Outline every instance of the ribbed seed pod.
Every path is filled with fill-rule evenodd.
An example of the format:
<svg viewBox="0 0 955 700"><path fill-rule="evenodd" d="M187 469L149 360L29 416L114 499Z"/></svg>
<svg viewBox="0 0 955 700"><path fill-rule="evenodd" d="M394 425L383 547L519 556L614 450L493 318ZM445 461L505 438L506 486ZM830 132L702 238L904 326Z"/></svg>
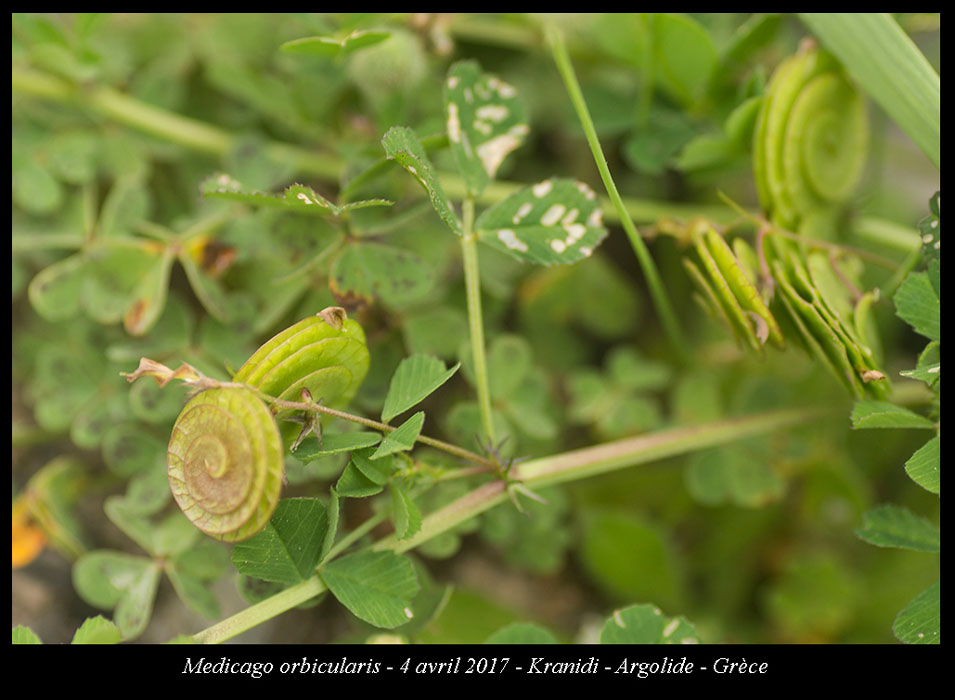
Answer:
<svg viewBox="0 0 955 700"><path fill-rule="evenodd" d="M346 317L344 311L337 307L330 307L319 314L306 318L278 334L259 348L234 376L234 381L254 386L270 396L289 401L301 401L301 390L307 387L314 401L331 408L343 408L351 401L368 371L369 355L363 330L357 322Z"/></svg>
<svg viewBox="0 0 955 700"><path fill-rule="evenodd" d="M754 146L754 168L760 203L772 221L781 227L816 237L831 238L840 210L855 190L864 169L868 147L869 127L864 99L853 87L834 58L823 50L806 48L779 65L770 82L757 121Z"/></svg>
<svg viewBox="0 0 955 700"><path fill-rule="evenodd" d="M761 351L767 340L780 349L786 346L776 319L762 299L752 279L734 252L721 236L706 221L698 221L691 225L690 232L696 255L694 260L684 257L684 264L694 281L703 293L703 305L729 325L737 339L754 350Z"/></svg>
<svg viewBox="0 0 955 700"><path fill-rule="evenodd" d="M284 448L276 422L265 403L251 391L243 388L216 388L199 393L190 400L176 421L168 447L168 475L172 493L183 512L200 530L217 539L234 542L250 537L267 525L278 503L284 474Z"/></svg>

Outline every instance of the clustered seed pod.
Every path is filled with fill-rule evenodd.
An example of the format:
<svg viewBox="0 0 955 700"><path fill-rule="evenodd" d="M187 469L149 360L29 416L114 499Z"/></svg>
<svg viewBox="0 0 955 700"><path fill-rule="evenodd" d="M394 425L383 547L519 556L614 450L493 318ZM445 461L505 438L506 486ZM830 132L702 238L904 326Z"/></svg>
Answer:
<svg viewBox="0 0 955 700"><path fill-rule="evenodd" d="M807 44L796 55L781 63L771 79L756 123L754 149L754 170L760 202L772 224L783 232L763 231L758 254L740 238L731 247L707 222L695 221L688 228L692 251L682 262L702 293L697 299L716 317L724 321L742 344L760 353L768 341L782 350L786 335L827 368L857 397L885 398L889 389L884 373L879 371L867 320L875 293L860 294L846 265L811 244L808 239L832 238L843 208L857 186L865 164L869 125L862 96L851 85L833 56ZM786 230L806 235L808 241L802 245L784 236Z"/></svg>
<svg viewBox="0 0 955 700"><path fill-rule="evenodd" d="M278 503L284 476L285 442L275 416L289 413L270 406L254 391L243 387L217 387L201 392L190 400L176 421L168 447L168 473L171 490L182 511L200 530L217 539L233 541L247 539L266 526ZM363 330L338 307L331 307L286 329L264 344L236 374L233 382L247 385L275 398L298 401L306 388L317 402L330 407L343 407L351 400L368 371L369 357Z"/></svg>

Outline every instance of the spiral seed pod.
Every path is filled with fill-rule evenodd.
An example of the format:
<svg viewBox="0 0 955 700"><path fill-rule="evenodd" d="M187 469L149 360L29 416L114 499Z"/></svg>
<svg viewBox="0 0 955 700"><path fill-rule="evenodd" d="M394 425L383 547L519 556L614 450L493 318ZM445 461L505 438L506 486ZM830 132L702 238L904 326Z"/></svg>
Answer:
<svg viewBox="0 0 955 700"><path fill-rule="evenodd" d="M363 330L357 322L346 317L344 310L339 307L329 307L318 314L300 321L274 337L259 348L234 376L234 381L254 386L270 396L289 401L300 401L302 389L308 389L314 401L331 408L343 408L351 401L368 371L369 355ZM287 412L273 410L279 416Z"/></svg>
<svg viewBox="0 0 955 700"><path fill-rule="evenodd" d="M167 452L169 482L174 497L185 514L200 530L217 539L234 542L248 538L266 526L277 505L283 480L284 449L277 425L266 404L251 391L243 388L215 388L198 394L190 400L175 423Z"/></svg>
<svg viewBox="0 0 955 700"><path fill-rule="evenodd" d="M772 221L782 227L817 237L831 237L840 210L855 190L865 166L869 129L864 99L851 85L834 58L822 50L807 47L781 64L772 77L757 122L754 147L754 168L760 203Z"/></svg>

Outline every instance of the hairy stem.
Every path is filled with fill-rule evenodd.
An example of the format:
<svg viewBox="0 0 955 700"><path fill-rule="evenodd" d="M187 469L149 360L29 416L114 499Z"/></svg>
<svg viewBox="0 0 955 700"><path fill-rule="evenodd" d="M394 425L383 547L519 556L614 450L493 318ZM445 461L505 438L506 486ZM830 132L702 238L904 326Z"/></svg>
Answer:
<svg viewBox="0 0 955 700"><path fill-rule="evenodd" d="M469 196L464 199L462 208L463 218L463 233L461 240L466 287L470 334L475 379L482 422L485 436L492 445L496 442L494 429L486 360L480 289L479 267L476 235L473 231L474 209L474 199Z"/></svg>
<svg viewBox="0 0 955 700"><path fill-rule="evenodd" d="M652 258L623 202L610 172L585 101L560 32L555 26L547 30L553 56L582 126L602 180L615 210L626 233L643 272L656 310L673 349L686 364L690 361L690 355L677 319Z"/></svg>

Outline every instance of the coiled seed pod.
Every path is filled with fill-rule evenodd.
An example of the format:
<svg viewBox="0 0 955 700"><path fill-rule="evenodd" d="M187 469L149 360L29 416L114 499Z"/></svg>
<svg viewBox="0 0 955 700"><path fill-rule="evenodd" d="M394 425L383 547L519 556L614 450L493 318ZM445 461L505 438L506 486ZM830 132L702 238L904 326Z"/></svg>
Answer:
<svg viewBox="0 0 955 700"><path fill-rule="evenodd" d="M329 307L318 314L300 321L277 335L260 347L234 376L234 381L254 386L270 396L289 401L300 401L302 389L308 389L314 401L331 408L342 408L351 401L368 371L369 355L363 330L357 322L346 317L344 310L339 307ZM280 417L288 411L272 410Z"/></svg>
<svg viewBox="0 0 955 700"><path fill-rule="evenodd" d="M190 400L176 421L168 447L168 475L173 496L185 514L200 530L217 539L234 542L250 537L267 524L278 503L284 472L284 448L276 422L264 402L250 390L242 388L215 388L199 393Z"/></svg>
<svg viewBox="0 0 955 700"><path fill-rule="evenodd" d="M841 207L854 192L865 166L869 134L868 119L863 98L851 85L836 60L826 52L812 47L807 47L778 66L770 82L757 120L754 148L754 168L760 202L772 221L783 228L817 237L831 238Z"/></svg>
<svg viewBox="0 0 955 700"><path fill-rule="evenodd" d="M285 446L276 417L289 412L268 405L255 391L243 387L227 386L207 389L191 399L176 421L168 448L168 473L171 490L182 511L199 529L218 540L237 541L249 538L265 527L277 506L283 481ZM308 389L314 400L328 407L343 407L351 400L368 371L369 357L363 330L338 307L331 307L284 330L259 348L234 377L234 382L245 384L278 399L300 401L302 389ZM295 426L284 440L291 441Z"/></svg>

